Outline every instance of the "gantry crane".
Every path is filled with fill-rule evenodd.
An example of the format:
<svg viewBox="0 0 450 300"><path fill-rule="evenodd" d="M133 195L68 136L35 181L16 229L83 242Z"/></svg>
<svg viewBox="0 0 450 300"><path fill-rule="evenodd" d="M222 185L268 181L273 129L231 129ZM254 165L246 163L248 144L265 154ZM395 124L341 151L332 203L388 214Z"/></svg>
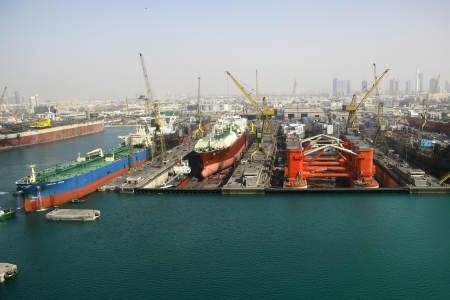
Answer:
<svg viewBox="0 0 450 300"><path fill-rule="evenodd" d="M356 113L362 106L370 95L376 88L381 81L385 76L388 73L389 69L386 69L383 73L374 83L371 88L365 95L361 100L358 105L356 105L357 99L356 100L356 95L353 95L351 104L343 107L345 111L348 111L349 113L347 121L347 125L346 132L348 134L355 134L359 131L356 125Z"/></svg>
<svg viewBox="0 0 450 300"><path fill-rule="evenodd" d="M160 103L158 100L154 101L153 100L152 92L151 91L150 84L142 53L139 53L140 58L143 72L144 74L144 79L146 86L147 90L146 111L147 115L149 112L150 101L154 102L153 111L153 115L155 119L155 127L153 141L154 146L152 150L152 159L154 156L154 154L157 147L157 141L159 141L159 155L161 162L165 161L166 157L166 144L163 129L163 121L160 115Z"/></svg>
<svg viewBox="0 0 450 300"><path fill-rule="evenodd" d="M197 112L196 116L197 128L194 132L194 134L193 134L195 138L200 138L203 136L204 132L204 131L202 127L202 122L201 107L200 88L200 77L198 77L198 88L197 107Z"/></svg>
<svg viewBox="0 0 450 300"><path fill-rule="evenodd" d="M251 97L240 83L233 77L229 71L226 71L226 74L229 76L244 95L255 108L257 112L257 118L258 122L256 132L256 137L257 147L255 151L251 154L251 158L259 151L263 152L267 158L268 156L262 146L263 140L263 135L273 135L269 131L269 122L271 117L274 116L274 109L267 109L267 102L264 96L263 99L263 106L262 110L255 100ZM264 119L263 124L260 120Z"/></svg>

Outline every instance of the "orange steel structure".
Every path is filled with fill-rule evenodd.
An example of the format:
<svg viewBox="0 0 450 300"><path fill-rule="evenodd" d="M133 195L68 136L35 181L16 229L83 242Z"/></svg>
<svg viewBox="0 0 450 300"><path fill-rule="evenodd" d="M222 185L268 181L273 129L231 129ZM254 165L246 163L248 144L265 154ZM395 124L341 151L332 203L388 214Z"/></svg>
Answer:
<svg viewBox="0 0 450 300"><path fill-rule="evenodd" d="M348 178L350 187L365 188L378 188L379 184L374 178L376 171L376 167L373 163L373 148L363 141L353 136L347 136L345 142L336 138L322 134L314 137L302 140L297 137L288 136L286 139L287 153L287 166L285 169L285 188L307 188L307 178L334 177L343 177ZM333 150L335 154L330 156L328 150Z"/></svg>

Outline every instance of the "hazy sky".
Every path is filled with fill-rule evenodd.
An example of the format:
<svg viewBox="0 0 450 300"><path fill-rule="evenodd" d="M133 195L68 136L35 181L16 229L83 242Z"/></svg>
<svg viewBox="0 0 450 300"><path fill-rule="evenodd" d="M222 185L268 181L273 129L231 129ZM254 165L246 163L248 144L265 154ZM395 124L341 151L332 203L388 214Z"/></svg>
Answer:
<svg viewBox="0 0 450 300"><path fill-rule="evenodd" d="M400 79L400 88L404 89L404 80L413 79L418 66L424 72L426 88L430 77L441 73L441 83L450 77L450 0L421 0L337 1L333 0L299 1L247 1L243 0L209 1L90 1L0 0L0 87L9 86L9 96L17 89L25 96L36 93L45 99L64 99L122 97L145 93L145 89L138 53L144 54L154 94L161 96L168 92L196 94L196 77L202 76L202 91L206 94L227 93L226 69L247 84L253 86L255 68L259 70L261 93L290 93L295 78L298 82L297 92L304 93L330 91L333 77L352 80L352 89L360 88L362 79L373 79L371 64L375 60L380 73L386 67L391 68L390 75ZM235 94L240 93L229 80L229 92Z"/></svg>

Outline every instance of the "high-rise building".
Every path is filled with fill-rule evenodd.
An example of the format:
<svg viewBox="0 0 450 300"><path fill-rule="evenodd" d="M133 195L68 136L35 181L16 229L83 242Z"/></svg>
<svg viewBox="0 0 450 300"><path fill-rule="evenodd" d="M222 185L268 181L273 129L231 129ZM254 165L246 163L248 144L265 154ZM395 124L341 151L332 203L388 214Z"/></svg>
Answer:
<svg viewBox="0 0 450 300"><path fill-rule="evenodd" d="M408 95L411 93L411 81L409 80L407 80L405 84L405 94Z"/></svg>
<svg viewBox="0 0 450 300"><path fill-rule="evenodd" d="M362 86L361 91L364 93L368 91L367 85L367 81L365 80L362 81Z"/></svg>
<svg viewBox="0 0 450 300"><path fill-rule="evenodd" d="M446 87L446 92L449 93L450 92L450 88L449 81L447 80L445 85Z"/></svg>
<svg viewBox="0 0 450 300"><path fill-rule="evenodd" d="M346 91L345 95L348 96L352 95L351 94L351 82L350 80L346 80Z"/></svg>
<svg viewBox="0 0 450 300"><path fill-rule="evenodd" d="M418 69L417 68L416 81L416 92L423 92L424 90L424 84L423 73Z"/></svg>
<svg viewBox="0 0 450 300"><path fill-rule="evenodd" d="M399 87L399 80L397 79L390 79L389 82L389 95L395 96L398 95Z"/></svg>
<svg viewBox="0 0 450 300"><path fill-rule="evenodd" d="M16 90L14 94L15 100L15 104L20 104L20 98L21 100L20 96L20 93L17 91Z"/></svg>
<svg viewBox="0 0 450 300"><path fill-rule="evenodd" d="M334 78L333 81L333 87L332 96L334 97L338 97L339 89L340 89L339 84L340 86L340 80L336 78Z"/></svg>
<svg viewBox="0 0 450 300"><path fill-rule="evenodd" d="M439 83L437 78L430 78L429 85L429 92L434 93L438 93L440 89L439 87Z"/></svg>

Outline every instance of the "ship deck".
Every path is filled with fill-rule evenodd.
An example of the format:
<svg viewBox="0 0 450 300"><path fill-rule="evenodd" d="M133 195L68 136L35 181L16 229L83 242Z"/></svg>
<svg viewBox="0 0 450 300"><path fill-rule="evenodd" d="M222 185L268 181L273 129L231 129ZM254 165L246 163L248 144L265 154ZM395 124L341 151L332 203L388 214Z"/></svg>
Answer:
<svg viewBox="0 0 450 300"><path fill-rule="evenodd" d="M79 162L73 161L66 163L41 171L36 174L36 182L54 182L63 180L84 174L107 165L111 163L111 161L107 161L106 158L108 156L114 154L115 161L119 160L129 155L129 148L126 146L122 146L106 152L102 158L98 156L94 158L84 161ZM19 183L27 183L30 177L26 177L19 180ZM143 150L143 148L139 147L134 147L135 152Z"/></svg>

